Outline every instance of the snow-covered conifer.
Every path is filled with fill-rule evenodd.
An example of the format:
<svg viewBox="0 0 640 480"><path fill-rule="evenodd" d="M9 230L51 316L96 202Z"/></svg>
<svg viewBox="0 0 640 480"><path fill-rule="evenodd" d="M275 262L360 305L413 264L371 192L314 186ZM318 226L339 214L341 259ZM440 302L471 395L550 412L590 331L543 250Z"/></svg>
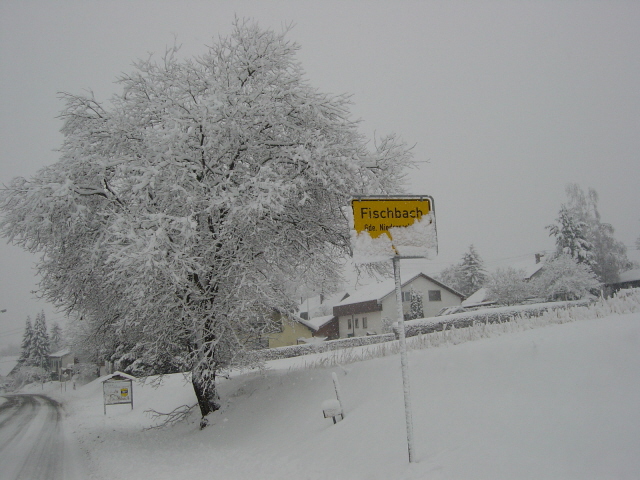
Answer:
<svg viewBox="0 0 640 480"><path fill-rule="evenodd" d="M585 221L579 219L578 216L564 205L562 205L556 223L551 225L547 226L551 236L556 238L557 253L568 255L580 263L584 263L590 266L594 263L593 245L588 239L590 235L589 226Z"/></svg>
<svg viewBox="0 0 640 480"><path fill-rule="evenodd" d="M408 316L409 320L415 319L424 318L423 307L423 293L419 292L412 288L410 288L410 312Z"/></svg>
<svg viewBox="0 0 640 480"><path fill-rule="evenodd" d="M484 263L474 246L470 244L468 252L464 254L460 265L461 274L463 281L461 294L470 295L483 286L487 278L486 271L484 267Z"/></svg>
<svg viewBox="0 0 640 480"><path fill-rule="evenodd" d="M60 326L57 322L54 322L50 330L50 336L49 334L50 342L50 349L53 353L58 350L62 347L62 330Z"/></svg>
<svg viewBox="0 0 640 480"><path fill-rule="evenodd" d="M31 365L37 366L42 368L46 367L50 350L50 346L49 337L47 332L46 321L44 311L37 314L34 322L32 339L30 345L29 361Z"/></svg>
<svg viewBox="0 0 640 480"><path fill-rule="evenodd" d="M28 316L25 323L25 330L23 334L21 345L21 350L18 362L21 365L28 365L30 364L29 360L30 356L32 340L33 336L33 329L30 316Z"/></svg>

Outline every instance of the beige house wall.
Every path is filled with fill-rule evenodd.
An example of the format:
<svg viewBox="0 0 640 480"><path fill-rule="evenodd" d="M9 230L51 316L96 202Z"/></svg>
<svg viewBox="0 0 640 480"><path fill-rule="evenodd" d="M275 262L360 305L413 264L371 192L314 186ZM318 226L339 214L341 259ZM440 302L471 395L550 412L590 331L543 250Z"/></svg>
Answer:
<svg viewBox="0 0 640 480"><path fill-rule="evenodd" d="M365 336L369 332L373 334L379 334L383 333L382 328L382 312L378 311L364 313L340 316L339 319L339 326L340 338L345 338L349 336ZM363 318L366 318L367 326L365 329L363 326ZM355 327L355 319L358 319L358 328ZM348 328L350 318L351 322L351 329Z"/></svg>
<svg viewBox="0 0 640 480"><path fill-rule="evenodd" d="M283 328L282 332L271 334L268 339L269 343L269 348L279 347L283 346L296 345L298 338L309 338L313 336L312 330L298 322L290 322L283 319Z"/></svg>

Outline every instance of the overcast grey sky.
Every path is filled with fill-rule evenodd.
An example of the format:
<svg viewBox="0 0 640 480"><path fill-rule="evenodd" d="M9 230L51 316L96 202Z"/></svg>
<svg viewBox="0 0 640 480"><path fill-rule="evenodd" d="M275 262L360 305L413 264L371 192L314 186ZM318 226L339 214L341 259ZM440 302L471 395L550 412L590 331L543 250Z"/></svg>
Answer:
<svg viewBox="0 0 640 480"><path fill-rule="evenodd" d="M598 190L603 220L615 226L617 238L632 246L640 232L640 1L530 1L289 1L25 1L3 0L0 6L0 183L7 184L14 176L29 176L57 159L54 149L61 144L58 91L80 93L91 88L98 99L107 100L119 87L113 83L119 73L132 70L131 63L150 52L160 53L177 38L184 55L199 55L215 37L229 33L234 16L256 19L262 27L277 29L293 23L289 38L301 44L299 57L312 84L326 93L352 93L354 117L363 119L362 132L369 136L394 132L413 145L419 168L411 172L410 193L433 195L435 200L440 256L426 265L431 274L458 260L472 243L491 269L554 247L544 226L553 222L565 197L564 188L569 181ZM61 316L29 294L37 282L31 269L34 258L0 241L0 310L0 345L19 342L26 317L44 308L49 323Z"/></svg>

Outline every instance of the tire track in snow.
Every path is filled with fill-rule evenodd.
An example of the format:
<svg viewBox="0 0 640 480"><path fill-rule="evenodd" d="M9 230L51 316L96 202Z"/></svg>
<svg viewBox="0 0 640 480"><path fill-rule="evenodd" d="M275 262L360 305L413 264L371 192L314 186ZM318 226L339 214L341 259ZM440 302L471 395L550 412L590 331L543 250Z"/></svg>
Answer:
<svg viewBox="0 0 640 480"><path fill-rule="evenodd" d="M2 465L2 477L8 480L61 480L66 479L64 469L65 461L64 440L61 434L62 409L59 403L43 395L6 395L8 401L0 407L0 465Z"/></svg>

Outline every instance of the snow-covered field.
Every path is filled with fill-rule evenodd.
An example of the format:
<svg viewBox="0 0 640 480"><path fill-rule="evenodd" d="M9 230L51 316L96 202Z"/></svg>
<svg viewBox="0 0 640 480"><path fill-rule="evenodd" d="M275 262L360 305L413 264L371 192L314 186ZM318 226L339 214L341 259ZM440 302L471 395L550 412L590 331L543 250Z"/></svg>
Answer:
<svg viewBox="0 0 640 480"><path fill-rule="evenodd" d="M66 402L66 431L75 437L86 456L90 478L95 479L297 479L636 479L640 477L640 313L630 313L543 327L409 352L416 463L408 464L400 362L398 354L331 368L300 369L302 358L273 361L268 371L243 373L221 382L223 408L211 416L210 427L199 431L197 412L185 423L159 430L143 430L154 422L144 410L168 411L180 405L196 403L191 387L180 375L168 376L161 387L134 384L134 410L129 405L109 406L104 416L101 384L97 381L76 390L59 391L59 386L50 385L52 395ZM344 420L335 424L322 416L321 403L335 397L331 373L337 372L347 413Z"/></svg>

